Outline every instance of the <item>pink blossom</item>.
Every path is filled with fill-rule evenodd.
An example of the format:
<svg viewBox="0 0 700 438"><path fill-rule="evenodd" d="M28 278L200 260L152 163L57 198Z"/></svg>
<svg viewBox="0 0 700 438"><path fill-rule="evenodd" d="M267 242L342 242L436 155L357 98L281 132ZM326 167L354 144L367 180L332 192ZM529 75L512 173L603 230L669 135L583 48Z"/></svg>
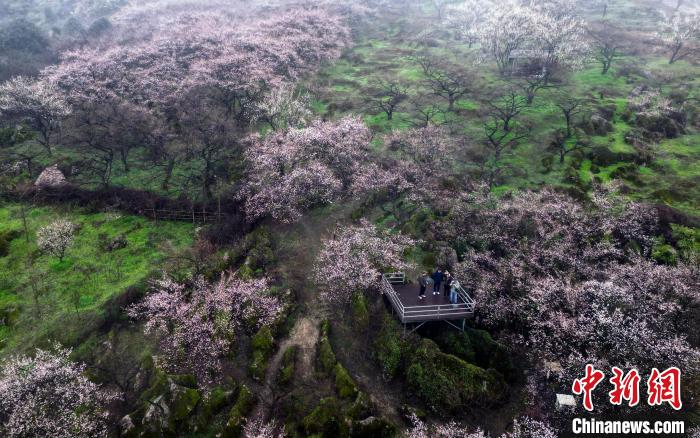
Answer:
<svg viewBox="0 0 700 438"><path fill-rule="evenodd" d="M36 350L34 357L19 356L7 358L0 368L0 431L4 436L13 437L41 436L50 437L107 437L109 432L109 416L104 407L116 396L104 391L84 376L85 366L72 362L69 358L71 351L56 345L53 351Z"/></svg>
<svg viewBox="0 0 700 438"><path fill-rule="evenodd" d="M344 118L337 122L326 122L316 121L306 128L272 133L263 139L253 137L246 152L246 158L249 165L249 178L241 196L246 198L246 210L248 217L252 220L268 215L283 222L292 222L298 220L306 209L335 202L342 197L352 184L358 171L363 167L368 158L371 134L367 127L357 118Z"/></svg>
<svg viewBox="0 0 700 438"><path fill-rule="evenodd" d="M332 303L343 304L349 303L355 293L362 292L376 285L381 273L390 270L403 270L410 266L401 259L404 251L415 244L413 240L405 236L378 229L363 219L358 226L339 227L332 238L323 240L323 246L317 258L314 269L314 279L319 285L321 298Z"/></svg>
<svg viewBox="0 0 700 438"><path fill-rule="evenodd" d="M67 249L72 245L76 226L71 222L66 220L60 219L40 228L37 232L37 245L42 251L50 254L62 260Z"/></svg>
<svg viewBox="0 0 700 438"><path fill-rule="evenodd" d="M221 370L221 362L239 335L254 332L261 327L272 324L283 310L279 299L270 294L267 279L243 281L225 273L219 281L210 283L201 278L197 279L190 288L166 278L155 283L153 292L140 303L128 308L130 317L145 319L145 333L156 335L160 340L163 357L160 363L166 370L176 372L184 371L193 373L205 384L215 381Z"/></svg>

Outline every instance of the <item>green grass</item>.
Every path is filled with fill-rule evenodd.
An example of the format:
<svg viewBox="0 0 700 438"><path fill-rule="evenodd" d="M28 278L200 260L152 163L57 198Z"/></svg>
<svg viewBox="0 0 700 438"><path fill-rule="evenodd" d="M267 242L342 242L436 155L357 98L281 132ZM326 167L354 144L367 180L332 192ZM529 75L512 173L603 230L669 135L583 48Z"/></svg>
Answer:
<svg viewBox="0 0 700 438"><path fill-rule="evenodd" d="M27 207L28 242L24 234L19 205L0 207L0 224L2 229L15 230L22 233L10 241L8 256L0 257L0 311L14 309L15 319L11 327L0 325L0 345L10 350L19 345L23 348L38 339L46 340L36 333L50 333L61 329L55 325L72 313L79 319L82 313L98 310L110 299L130 286L138 284L161 268L164 255L162 245L169 241L176 250L192 244L193 225L185 223L161 222L155 223L140 217L119 215L115 213L83 213L74 209L64 211L47 207ZM66 218L80 227L63 260L40 252L36 244L36 230L58 218ZM107 252L103 245L119 235L126 236L127 247ZM33 290L43 291L36 307Z"/></svg>
<svg viewBox="0 0 700 438"><path fill-rule="evenodd" d="M621 162L593 169L591 160L577 152L567 155L563 164L549 147L555 131L564 128L564 118L553 101L561 91L555 89L543 89L538 93L533 104L521 113L520 123L530 127L530 136L503 157L503 182L492 190L497 193L527 188L537 188L545 185L567 187L572 184L565 177L567 168L574 162L581 183L588 188L593 180L608 182L611 178L632 175L635 179L624 181L633 190L632 197L643 201L664 202L688 212L697 212L700 194L692 180L700 175L698 167L700 137L696 133L660 143L654 162L640 168L634 177L634 171L615 172L631 163ZM376 144L381 145L381 137L391 131L409 129L418 118L409 102L403 103L390 122L384 113L376 113L369 109L363 87L379 79L395 79L403 81L408 87L409 101L429 94L422 71L414 57L426 50L433 56L463 64L472 50L453 41L441 40L438 47L420 48L398 41L389 32L384 39L367 39L359 42L349 57L323 69L318 75L331 86L313 105L314 112L320 116L327 116L329 107L334 104L333 118L358 113L377 134ZM700 84L697 68L683 61L669 66L664 55L644 57L624 56L616 59L608 73L603 76L599 62L591 62L569 76L564 92L589 100L588 115L598 107L614 106L616 111L612 121L613 131L606 135L587 137L593 146L604 146L612 152L629 157L637 152L625 140L625 135L634 128L621 117L627 108L627 97L633 88L650 80L632 73L629 77L618 74L623 65L633 62L660 77L671 77L661 88L668 93L679 82ZM475 91L454 104L456 112L436 116L436 123L448 122L455 135L465 137L475 148L484 143L483 124L477 112L486 105L485 89L507 89L508 83L499 77L489 63L473 69L477 77ZM474 172L479 168L478 163L463 162L457 166L461 171ZM547 169L542 160L549 156L553 157L551 168ZM628 11L628 5L621 5L618 12ZM446 106L442 99L435 97L434 101Z"/></svg>

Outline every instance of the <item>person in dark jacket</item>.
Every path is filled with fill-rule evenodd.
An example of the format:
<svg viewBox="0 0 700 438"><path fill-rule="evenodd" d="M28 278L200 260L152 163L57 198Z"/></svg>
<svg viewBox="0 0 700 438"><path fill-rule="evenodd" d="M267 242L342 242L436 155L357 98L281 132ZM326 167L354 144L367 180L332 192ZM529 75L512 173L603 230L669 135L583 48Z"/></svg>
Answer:
<svg viewBox="0 0 700 438"><path fill-rule="evenodd" d="M429 276L427 272L423 272L419 278L418 277L418 282L420 287L419 292L419 299L424 299L425 297L425 292L428 286L431 281Z"/></svg>
<svg viewBox="0 0 700 438"><path fill-rule="evenodd" d="M440 286L443 280L443 274L440 268L438 267L432 275L432 279L434 283L433 290L433 295L439 295L440 291Z"/></svg>
<svg viewBox="0 0 700 438"><path fill-rule="evenodd" d="M445 271L444 274L444 289L443 294L445 297L449 297L452 281L453 283L453 278L449 272L450 271Z"/></svg>

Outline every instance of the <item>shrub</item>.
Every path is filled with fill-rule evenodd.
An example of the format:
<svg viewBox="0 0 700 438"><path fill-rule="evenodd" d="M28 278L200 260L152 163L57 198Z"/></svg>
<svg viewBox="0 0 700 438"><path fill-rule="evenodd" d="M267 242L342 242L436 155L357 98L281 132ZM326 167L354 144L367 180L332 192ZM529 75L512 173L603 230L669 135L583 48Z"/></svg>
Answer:
<svg viewBox="0 0 700 438"><path fill-rule="evenodd" d="M681 259L688 263L697 263L700 259L700 228L693 228L680 225L672 224L672 233L676 243Z"/></svg>
<svg viewBox="0 0 700 438"><path fill-rule="evenodd" d="M674 247L666 243L663 237L658 237L652 249L651 255L654 260L661 264L670 265L675 266L678 261L678 253Z"/></svg>
<svg viewBox="0 0 700 438"><path fill-rule="evenodd" d="M20 235L20 231L16 230L5 230L0 232L0 257L4 257L9 255L10 249L10 242L16 238Z"/></svg>

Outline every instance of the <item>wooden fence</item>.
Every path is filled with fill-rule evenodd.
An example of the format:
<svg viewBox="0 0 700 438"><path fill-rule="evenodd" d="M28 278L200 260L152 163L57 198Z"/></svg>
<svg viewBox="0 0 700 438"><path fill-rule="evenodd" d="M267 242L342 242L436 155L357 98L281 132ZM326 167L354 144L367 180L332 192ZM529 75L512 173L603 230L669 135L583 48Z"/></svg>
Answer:
<svg viewBox="0 0 700 438"><path fill-rule="evenodd" d="M195 223L213 223L220 222L224 216L221 212L215 211L199 210L195 209L187 210L150 209L149 209L144 210L144 216L157 220L175 221L185 221Z"/></svg>

